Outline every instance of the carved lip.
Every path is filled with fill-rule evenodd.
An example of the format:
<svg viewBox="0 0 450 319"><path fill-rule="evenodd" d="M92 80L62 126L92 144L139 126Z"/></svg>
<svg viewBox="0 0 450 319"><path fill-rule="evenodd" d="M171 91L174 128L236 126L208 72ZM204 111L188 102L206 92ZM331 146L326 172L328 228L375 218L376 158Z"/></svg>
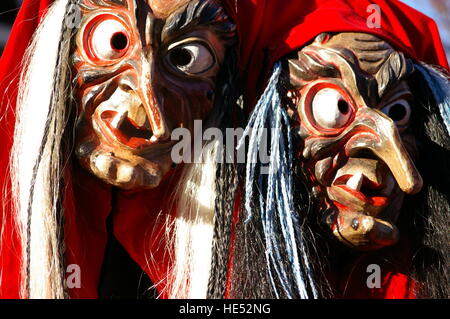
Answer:
<svg viewBox="0 0 450 319"><path fill-rule="evenodd" d="M379 190L383 188L383 185L380 183L378 183L367 178L362 174L361 173L361 177L357 177L357 175L355 174L346 174L340 176L333 181L333 185L336 186L341 186L346 185L351 182L350 181L356 177L360 180L357 181L358 185L359 186L354 189L354 190L358 191L362 188L364 188L370 190Z"/></svg>
<svg viewBox="0 0 450 319"><path fill-rule="evenodd" d="M128 112L119 113L119 112L112 110L104 110L99 116L98 120L101 126L101 130L114 140L132 149L141 150L160 142L153 133L149 124L148 119L141 125L137 124L135 120L128 116Z"/></svg>
<svg viewBox="0 0 450 319"><path fill-rule="evenodd" d="M353 175L347 174L339 177L334 180L331 186L326 189L329 197L332 201L353 211L362 211L374 216L378 215L390 202L390 194L381 194L382 191L386 189L386 186L370 180L362 174L357 174ZM389 193L393 193L391 189Z"/></svg>

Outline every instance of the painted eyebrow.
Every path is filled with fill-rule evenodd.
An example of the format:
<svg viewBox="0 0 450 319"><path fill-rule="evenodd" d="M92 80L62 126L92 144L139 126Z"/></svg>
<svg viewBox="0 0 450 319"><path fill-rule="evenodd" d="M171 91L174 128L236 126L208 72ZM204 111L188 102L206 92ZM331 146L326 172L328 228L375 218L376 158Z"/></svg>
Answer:
<svg viewBox="0 0 450 319"><path fill-rule="evenodd" d="M83 0L85 1L80 1L79 5L89 10L93 10L97 8L91 7L91 5L107 8L122 7L128 9L129 7L128 0Z"/></svg>
<svg viewBox="0 0 450 319"><path fill-rule="evenodd" d="M193 1L190 1L185 7L178 10L167 19L161 33L161 38L164 39L173 35L182 33L186 30L197 27L211 27L214 32L225 37L230 37L234 36L236 28L234 24L230 19L218 1L212 0L197 0Z"/></svg>
<svg viewBox="0 0 450 319"><path fill-rule="evenodd" d="M304 52L303 50L291 52L291 55L286 57L289 68L290 77L296 78L299 85L301 87L307 82L316 80L322 77L329 78L341 78L341 73L337 66L333 64L326 61L323 61L319 58L312 52Z"/></svg>

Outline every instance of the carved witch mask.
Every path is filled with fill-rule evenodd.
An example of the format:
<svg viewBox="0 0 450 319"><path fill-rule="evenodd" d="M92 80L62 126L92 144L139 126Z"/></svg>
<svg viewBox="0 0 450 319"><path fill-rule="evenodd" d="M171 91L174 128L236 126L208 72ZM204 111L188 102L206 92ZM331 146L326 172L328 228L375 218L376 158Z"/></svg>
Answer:
<svg viewBox="0 0 450 319"><path fill-rule="evenodd" d="M73 62L75 73L77 111L76 136L76 153L83 166L105 182L126 189L155 188L172 166L171 150L176 141L171 141L171 132L178 127L193 131L194 120L206 120L213 109L219 71L225 62L227 50L233 50L235 27L216 0L83 0L81 5L82 11L82 22L76 36L76 47L73 53Z"/></svg>
<svg viewBox="0 0 450 319"><path fill-rule="evenodd" d="M417 153L414 137L409 126L413 110L413 94L405 81L413 66L411 61L384 41L372 35L359 33L341 33L336 35L326 34L319 35L312 44L304 48L293 58L288 59L290 89L288 93L294 110L293 115L300 138L300 164L319 203L321 217L336 238L348 245L359 250L376 249L394 244L398 241L399 233L395 224L405 196L419 192L422 187L422 179L414 164Z"/></svg>

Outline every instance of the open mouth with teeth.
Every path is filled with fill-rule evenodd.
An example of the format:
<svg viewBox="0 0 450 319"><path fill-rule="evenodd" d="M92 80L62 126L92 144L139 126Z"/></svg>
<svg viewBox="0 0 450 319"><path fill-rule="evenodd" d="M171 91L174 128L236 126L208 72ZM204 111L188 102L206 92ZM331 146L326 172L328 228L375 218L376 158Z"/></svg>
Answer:
<svg viewBox="0 0 450 319"><path fill-rule="evenodd" d="M343 242L355 248L364 250L369 249L375 249L394 244L398 239L398 230L394 224L399 210L395 209L398 199L402 198L400 189L390 169L384 161L374 155L370 156L359 154L363 157L347 157L336 167L325 173L328 177L323 180L323 189L327 199L328 206L333 208L326 215L332 218L326 220L334 235Z"/></svg>
<svg viewBox="0 0 450 319"><path fill-rule="evenodd" d="M157 142L157 138L154 136L147 116L138 123L135 118L129 117L129 112L127 111L121 113L109 110L101 113L101 119L115 139L122 144L134 149L142 149Z"/></svg>
<svg viewBox="0 0 450 319"><path fill-rule="evenodd" d="M111 141L135 150L142 150L160 141L154 133L148 116L142 104L132 103L124 103L118 106L114 105L99 106L95 112L94 121L94 126L100 131L99 133Z"/></svg>
<svg viewBox="0 0 450 319"><path fill-rule="evenodd" d="M388 197L384 196L377 196L378 191L382 188L382 185L376 183L371 181L365 177L362 173L358 173L354 175L345 175L338 178L334 181L330 191L339 194L341 191L347 194L356 202L364 203L374 207L386 206L388 202Z"/></svg>
<svg viewBox="0 0 450 319"><path fill-rule="evenodd" d="M153 105L145 106L137 95L117 89L110 98L98 104L90 103L77 127L78 132L76 154L82 165L98 178L107 183L125 190L132 190L149 189L157 187L172 167L171 151L175 142L170 140L170 136L167 132L161 114L152 109Z"/></svg>
<svg viewBox="0 0 450 319"><path fill-rule="evenodd" d="M388 206L393 196L395 196L395 180L387 166L380 159L366 158L356 158L350 157L344 165L336 171L333 179L327 188L327 192L328 196L336 206L355 212L363 212L368 215L373 216L377 216L382 210Z"/></svg>
<svg viewBox="0 0 450 319"><path fill-rule="evenodd" d="M386 184L371 180L361 172L351 175L343 175L335 179L330 187L327 188L328 196L336 203L353 211L362 211L372 216L378 215L385 207L389 205L395 183L390 183ZM391 174L386 176L386 180L392 180Z"/></svg>

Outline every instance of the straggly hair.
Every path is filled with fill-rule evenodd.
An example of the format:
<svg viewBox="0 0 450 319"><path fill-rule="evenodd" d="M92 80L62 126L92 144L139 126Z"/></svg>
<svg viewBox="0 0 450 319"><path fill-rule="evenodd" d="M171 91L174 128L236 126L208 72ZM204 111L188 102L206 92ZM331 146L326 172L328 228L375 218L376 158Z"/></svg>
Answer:
<svg viewBox="0 0 450 319"><path fill-rule="evenodd" d="M22 268L21 273L21 296L29 298L63 298L67 296L65 289L63 253L64 253L63 234L64 215L62 206L63 172L69 156L68 134L67 123L71 114L70 101L71 92L69 56L71 43L72 31L64 23L66 13L71 2L67 0L57 0L49 9L36 32L23 60L23 72L21 77L17 102L17 112L13 146L10 164L12 208L21 241Z"/></svg>
<svg viewBox="0 0 450 319"><path fill-rule="evenodd" d="M270 287L261 291L269 294L268 296L260 295L260 292L251 292L251 297L301 298L302 299L317 298L317 290L306 248L302 227L304 216L301 212L296 211L294 201L294 185L292 172L294 151L289 117L283 107L281 98L283 90L280 86L281 80L282 65L280 61L274 65L273 72L266 89L262 95L251 116L244 135L249 137L249 146L245 171L245 180L243 200L244 214L240 222L246 224L251 222L255 217L260 225L254 224L249 227L241 225L244 234L241 238L247 242L237 244L235 257L238 264L242 259L247 265L241 269L235 266L236 271L235 278L241 285L253 281L258 283L257 277L261 278L259 285L264 285L269 281ZM257 248L264 248L262 252L265 257L265 266L259 270L262 274L254 278L249 278L244 272L254 266L253 262L244 256L238 256L244 246L253 245L256 239ZM245 298L249 297L244 287L233 283L233 298ZM266 145L268 150L269 162L266 167L258 158L258 154ZM252 240L246 236L249 230L256 238ZM264 134L264 129L269 129L271 133ZM244 248L244 254L253 252Z"/></svg>
<svg viewBox="0 0 450 319"><path fill-rule="evenodd" d="M218 160L215 179L215 186L216 194L214 207L215 213L214 233L213 240L211 266L211 272L208 285L208 291L207 298L212 299L220 299L225 297L228 280L230 255L232 252L231 248L232 222L238 188L238 182L237 165L233 159L236 155L235 150L230 150L229 145L218 150L217 159ZM223 86L223 90L219 93L220 109L222 109L218 126L222 131L222 135L229 128L238 127L243 121L240 102L238 99L240 93L238 63L238 58L237 54L234 50L228 54L226 66L223 67L220 75L219 84Z"/></svg>
<svg viewBox="0 0 450 319"><path fill-rule="evenodd" d="M177 197L177 211L174 223L168 227L169 244L168 249L174 248L173 257L173 265L168 274L168 296L175 299L188 298L202 299L206 298L211 262L214 222L215 180L217 144L206 145L206 153L199 154L204 157L204 162L186 165L183 169L183 173L175 190Z"/></svg>
<svg viewBox="0 0 450 319"><path fill-rule="evenodd" d="M167 293L170 298L224 298L228 269L229 247L231 220L237 185L233 164L229 164L226 160L227 153L223 143L216 141L206 141L203 145L202 152L194 155L192 164L184 163L182 175L174 191L174 198L176 210L176 216L175 221L167 220L166 235L168 244L166 248L167 252L172 257L173 265L167 276ZM231 46L227 50L223 64L217 79L217 91L215 96L214 107L207 119L204 128L214 127L222 130L222 136L225 136L225 130L233 124L233 119L238 120L239 116L236 102L240 91L238 78L239 74L237 62L238 53L235 47ZM198 135L193 138L202 138ZM173 253L169 252L174 249Z"/></svg>
<svg viewBox="0 0 450 319"><path fill-rule="evenodd" d="M416 293L419 298L450 298L450 204L450 120L449 116L450 108L450 75L445 71L423 64L415 64L416 72L408 81L416 100L416 106L417 112L412 127L419 143L419 160L418 167L424 178L424 187L411 203L409 212L404 211L402 223L405 230L414 242L414 255L411 272L419 284Z"/></svg>
<svg viewBox="0 0 450 319"><path fill-rule="evenodd" d="M450 212L450 168L448 164L450 147L449 127L450 97L450 86L448 73L426 65L415 65L415 71L406 78L415 97L415 110L411 126L418 141L420 157L417 164L424 178L424 187L419 194L406 198L398 223L403 238L411 243L414 254L411 260L399 260L398 256L403 253L403 246L398 245L375 252L365 253L351 252L335 243L333 238L321 227L322 222L317 212L317 205L308 186L305 174L294 158L294 171L287 174L293 174L296 213L303 216L303 222L299 225L305 242L306 259L310 262L318 298L346 297L346 287L338 287L336 282L329 280L329 273L339 274L345 264L359 256L365 258L370 256L378 258L395 269L406 272L416 283L414 293L417 298L449 298L450 294L449 270L450 260L449 216ZM295 285L291 273L286 276L284 285L278 281L274 284L264 255L267 251L267 241L262 219L265 212L259 208L266 198L266 189L259 184L254 186L256 196L248 198L250 201L242 212L252 210L253 218L247 222L241 220L238 226L233 268L232 298L265 298L288 297L284 288ZM290 265L290 256L284 252L277 261L282 268ZM273 232L274 240L282 241L281 232ZM284 131L285 139L290 132Z"/></svg>

